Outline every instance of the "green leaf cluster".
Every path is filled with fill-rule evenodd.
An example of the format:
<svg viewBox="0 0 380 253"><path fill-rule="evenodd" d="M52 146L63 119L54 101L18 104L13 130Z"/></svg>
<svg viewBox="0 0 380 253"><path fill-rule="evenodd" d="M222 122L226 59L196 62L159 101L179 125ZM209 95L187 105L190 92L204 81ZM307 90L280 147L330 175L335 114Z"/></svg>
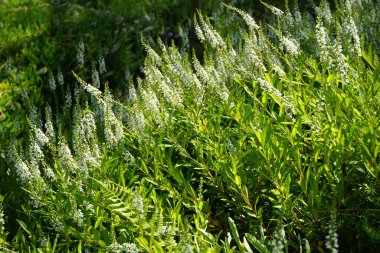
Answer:
<svg viewBox="0 0 380 253"><path fill-rule="evenodd" d="M129 82L126 93L117 100L103 78L106 74L100 61L91 65L91 79L87 67L73 68L73 86L50 77L50 87L68 95L63 105L50 104L41 116L24 93L24 102L28 105L25 138L12 140L1 158L7 167L0 178L9 191L0 201L0 211L6 214L4 228L0 230L0 246L8 251L37 252L247 252L375 251L379 244L379 179L380 123L378 113L380 106L379 43L373 33L379 34L379 9L374 1L342 1L333 9L324 0L315 9L315 16L288 4L281 10L267 3L262 3L274 17L269 24L258 22L245 11L225 4L212 18L198 14L194 28L203 49L203 59L197 59L197 53L161 43L149 43L149 39L142 42L147 56L144 61L144 77Z"/></svg>

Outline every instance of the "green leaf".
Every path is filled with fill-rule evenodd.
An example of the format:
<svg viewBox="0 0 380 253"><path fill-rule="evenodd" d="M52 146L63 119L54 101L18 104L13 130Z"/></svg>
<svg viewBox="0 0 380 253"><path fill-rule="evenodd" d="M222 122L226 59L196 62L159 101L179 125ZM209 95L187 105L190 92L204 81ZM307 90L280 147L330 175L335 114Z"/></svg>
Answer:
<svg viewBox="0 0 380 253"><path fill-rule="evenodd" d="M245 250L249 253L253 253L253 251L247 241L246 237L243 237L243 243Z"/></svg>
<svg viewBox="0 0 380 253"><path fill-rule="evenodd" d="M103 216L101 216L97 218L95 225L95 229L96 229L101 225L103 218Z"/></svg>
<svg viewBox="0 0 380 253"><path fill-rule="evenodd" d="M306 253L310 253L311 251L310 245L307 239L305 239L305 249Z"/></svg>
<svg viewBox="0 0 380 253"><path fill-rule="evenodd" d="M164 250L160 244L156 241L154 241L154 248L153 252L164 253Z"/></svg>
<svg viewBox="0 0 380 253"><path fill-rule="evenodd" d="M52 252L55 252L58 241L59 234L57 234L55 239L54 242Z"/></svg>
<svg viewBox="0 0 380 253"><path fill-rule="evenodd" d="M228 216L228 220L232 235L236 243L238 244L239 248L242 248L241 243L236 225L233 219L229 217Z"/></svg>
<svg viewBox="0 0 380 253"><path fill-rule="evenodd" d="M246 233L245 236L247 239L255 248L257 250L261 253L269 253L269 251L264 244L259 241L254 235Z"/></svg>
<svg viewBox="0 0 380 253"><path fill-rule="evenodd" d="M373 47L372 49L372 44L370 44L368 49L365 49L364 40L364 34L361 38L362 58L363 57L364 60L373 70L377 68L378 63L375 59L374 54Z"/></svg>
<svg viewBox="0 0 380 253"><path fill-rule="evenodd" d="M17 219L17 221L24 230L31 236L32 236L32 234L29 230L28 227L25 222L21 221L22 220Z"/></svg>
<svg viewBox="0 0 380 253"><path fill-rule="evenodd" d="M136 240L139 242L140 246L144 248L146 251L146 252L150 252L149 244L146 238L142 237L140 237Z"/></svg>
<svg viewBox="0 0 380 253"><path fill-rule="evenodd" d="M82 251L82 241L79 241L78 246L78 253L81 253Z"/></svg>
<svg viewBox="0 0 380 253"><path fill-rule="evenodd" d="M106 247L107 246L105 242L103 240L99 240L97 241L100 246L102 247Z"/></svg>
<svg viewBox="0 0 380 253"><path fill-rule="evenodd" d="M200 232L205 240L212 245L214 244L214 239L212 235L204 230L200 228L196 229Z"/></svg>

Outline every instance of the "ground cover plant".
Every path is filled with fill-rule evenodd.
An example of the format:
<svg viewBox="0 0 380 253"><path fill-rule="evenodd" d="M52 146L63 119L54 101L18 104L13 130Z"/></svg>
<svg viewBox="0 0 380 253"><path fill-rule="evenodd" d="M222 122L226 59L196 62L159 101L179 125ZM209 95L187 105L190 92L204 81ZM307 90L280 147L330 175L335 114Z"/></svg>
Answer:
<svg viewBox="0 0 380 253"><path fill-rule="evenodd" d="M373 252L380 244L379 156L380 146L380 123L378 113L380 105L379 60L379 6L376 1L347 1L335 2L334 8L324 0L310 12L300 12L297 2L288 4L283 10L261 2L275 17L269 24L256 22L247 12L225 4L211 17L200 15L194 20L196 33L204 48L203 61L198 60L195 53L173 46L142 40L147 56L144 63L144 78L131 79L125 98L117 99L102 80L107 68L101 57L91 67L90 75L79 68L73 70L73 90L53 72L49 78L49 88L65 90L65 105L49 104L39 113L24 91L22 98L27 109L25 137L12 139L0 158L6 169L1 174L0 250L7 252L292 252ZM77 60L80 66L87 45L78 42Z"/></svg>

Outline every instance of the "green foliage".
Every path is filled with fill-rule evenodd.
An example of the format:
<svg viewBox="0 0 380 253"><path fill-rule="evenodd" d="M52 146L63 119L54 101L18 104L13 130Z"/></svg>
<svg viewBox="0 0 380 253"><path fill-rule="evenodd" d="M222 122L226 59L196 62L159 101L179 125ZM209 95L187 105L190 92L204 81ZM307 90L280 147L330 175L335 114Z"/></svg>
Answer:
<svg viewBox="0 0 380 253"><path fill-rule="evenodd" d="M342 1L333 9L324 0L315 10L315 17L287 4L284 11L267 3L262 3L273 16L269 24L257 22L247 12L225 4L210 17L201 15L194 21L196 33L204 48L203 62L196 58L196 53L146 39L142 43L147 55L144 61L145 79L130 80L127 90L120 101L113 96L106 82L108 73L100 56L92 63L85 51L102 49L85 46L86 36L76 46L76 53L69 57L78 59L77 65L71 67L75 81L56 79L53 70L48 78L49 89L65 96L65 104L51 103L42 113L23 95L26 113L24 137L10 142L7 152L2 151L0 158L8 169L1 173L2 186L8 186L6 195L0 199L0 213L9 217L0 221L0 246L2 250L25 252L258 252L320 251L324 252L373 251L379 246L379 180L380 122L377 112L380 107L379 50L374 32L379 33L379 9L374 1ZM100 7L115 11L118 1L98 1L89 9L96 16ZM60 11L84 12L89 10L79 1L66 7ZM0 101L9 104L13 95L7 91L10 82L4 81L0 86L5 92ZM142 14L156 3L147 1L146 5L135 4ZM91 43L104 44L89 36ZM77 14L92 20L91 15ZM113 40L110 34L104 40Z"/></svg>

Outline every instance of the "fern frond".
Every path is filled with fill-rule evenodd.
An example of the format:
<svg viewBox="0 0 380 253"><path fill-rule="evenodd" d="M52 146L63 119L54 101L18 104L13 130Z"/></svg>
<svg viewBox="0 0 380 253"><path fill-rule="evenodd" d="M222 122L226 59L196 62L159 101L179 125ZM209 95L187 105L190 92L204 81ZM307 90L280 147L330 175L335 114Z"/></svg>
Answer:
<svg viewBox="0 0 380 253"><path fill-rule="evenodd" d="M113 213L118 215L125 219L126 219L134 223L138 220L133 209L132 202L133 197L134 199L134 192L130 189L117 184L111 181L100 181L94 178L90 178L101 187L101 190L103 199L102 201L106 208Z"/></svg>

